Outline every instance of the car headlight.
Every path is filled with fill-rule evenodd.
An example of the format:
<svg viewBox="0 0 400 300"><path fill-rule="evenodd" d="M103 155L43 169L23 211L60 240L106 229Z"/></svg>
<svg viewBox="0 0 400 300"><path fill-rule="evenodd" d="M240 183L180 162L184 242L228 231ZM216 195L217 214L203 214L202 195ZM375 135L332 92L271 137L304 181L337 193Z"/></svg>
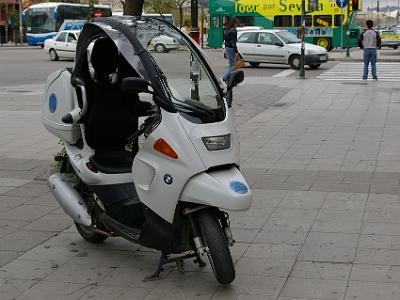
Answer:
<svg viewBox="0 0 400 300"><path fill-rule="evenodd" d="M214 151L228 149L230 148L231 140L231 134L227 134L225 135L215 136L203 137L201 138L204 144L208 151Z"/></svg>

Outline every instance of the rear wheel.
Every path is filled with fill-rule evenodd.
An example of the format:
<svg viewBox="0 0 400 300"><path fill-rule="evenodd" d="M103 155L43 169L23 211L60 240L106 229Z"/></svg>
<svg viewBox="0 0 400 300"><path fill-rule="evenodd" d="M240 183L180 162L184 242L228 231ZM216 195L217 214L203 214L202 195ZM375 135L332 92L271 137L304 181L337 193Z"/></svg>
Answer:
<svg viewBox="0 0 400 300"><path fill-rule="evenodd" d="M235 271L231 255L225 235L222 229L216 214L212 210L206 209L198 212L198 222L203 240L208 249L207 254L215 276L218 282L222 284L229 284L235 279Z"/></svg>
<svg viewBox="0 0 400 300"><path fill-rule="evenodd" d="M326 37L319 37L314 40L314 44L315 44L326 49L327 51L331 51L332 49L332 42L330 38Z"/></svg>
<svg viewBox="0 0 400 300"><path fill-rule="evenodd" d="M290 63L291 68L296 69L300 69L300 55L292 55L289 60L289 65Z"/></svg>
<svg viewBox="0 0 400 300"><path fill-rule="evenodd" d="M163 53L167 52L166 49L165 45L161 44L156 44L154 47L155 52L159 53Z"/></svg>
<svg viewBox="0 0 400 300"><path fill-rule="evenodd" d="M317 69L322 65L320 64L313 64L308 66L312 69Z"/></svg>
<svg viewBox="0 0 400 300"><path fill-rule="evenodd" d="M398 46L393 46L393 49L398 49Z"/></svg>
<svg viewBox="0 0 400 300"><path fill-rule="evenodd" d="M249 64L253 67L257 67L261 64L258 62L249 62Z"/></svg>
<svg viewBox="0 0 400 300"><path fill-rule="evenodd" d="M57 61L59 58L57 53L56 50L52 49L51 48L49 52L50 58L52 61Z"/></svg>
<svg viewBox="0 0 400 300"><path fill-rule="evenodd" d="M83 238L87 241L91 243L95 243L96 244L101 243L108 238L106 235L103 235L93 231L85 226L76 222L74 222L77 229L77 230L82 237Z"/></svg>

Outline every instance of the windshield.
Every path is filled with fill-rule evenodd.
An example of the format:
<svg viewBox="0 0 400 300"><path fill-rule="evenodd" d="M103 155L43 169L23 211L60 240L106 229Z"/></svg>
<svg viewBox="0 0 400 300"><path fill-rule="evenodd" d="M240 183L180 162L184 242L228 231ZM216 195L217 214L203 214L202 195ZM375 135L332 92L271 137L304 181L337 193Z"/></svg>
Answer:
<svg viewBox="0 0 400 300"><path fill-rule="evenodd" d="M299 40L296 35L293 34L286 31L279 31L275 33L287 44L298 43L302 42Z"/></svg>
<svg viewBox="0 0 400 300"><path fill-rule="evenodd" d="M46 33L58 31L56 29L56 21L54 17L54 7L49 7L47 8L39 8L29 9L27 12L27 33Z"/></svg>
<svg viewBox="0 0 400 300"><path fill-rule="evenodd" d="M225 118L225 109L216 84L199 58L197 52L192 49L181 34L173 28L164 23L149 19L145 21L139 21L129 28L134 32L144 48L148 49L153 59L156 66L159 78L163 86L165 91L169 96L176 109L192 122L203 123L207 123L221 121Z"/></svg>

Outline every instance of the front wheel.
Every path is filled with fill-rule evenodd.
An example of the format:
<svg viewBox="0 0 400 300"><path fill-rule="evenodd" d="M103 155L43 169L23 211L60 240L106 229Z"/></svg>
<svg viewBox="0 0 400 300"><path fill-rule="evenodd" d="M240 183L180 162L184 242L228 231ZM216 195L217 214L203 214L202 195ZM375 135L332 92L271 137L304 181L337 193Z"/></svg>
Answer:
<svg viewBox="0 0 400 300"><path fill-rule="evenodd" d="M261 64L258 62L249 62L249 64L253 67L257 67Z"/></svg>
<svg viewBox="0 0 400 300"><path fill-rule="evenodd" d="M225 235L222 229L216 214L211 210L207 209L199 212L198 215L198 221L203 241L208 249L207 254L215 276L218 282L225 285L231 283L235 277L235 271L231 255Z"/></svg>
<svg viewBox="0 0 400 300"><path fill-rule="evenodd" d="M312 64L308 66L312 69L317 69L322 65L320 64Z"/></svg>
<svg viewBox="0 0 400 300"><path fill-rule="evenodd" d="M296 69L300 69L300 55L292 55L289 60L289 65L290 63L291 68Z"/></svg>
<svg viewBox="0 0 400 300"><path fill-rule="evenodd" d="M57 53L56 50L52 49L49 51L50 59L53 61L57 61L59 58Z"/></svg>

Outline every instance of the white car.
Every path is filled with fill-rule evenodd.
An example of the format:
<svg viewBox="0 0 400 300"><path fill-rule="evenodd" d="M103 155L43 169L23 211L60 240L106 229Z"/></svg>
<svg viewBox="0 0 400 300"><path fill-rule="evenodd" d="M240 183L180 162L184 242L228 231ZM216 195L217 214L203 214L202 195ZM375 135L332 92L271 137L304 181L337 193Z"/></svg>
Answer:
<svg viewBox="0 0 400 300"><path fill-rule="evenodd" d="M169 50L174 50L180 48L180 43L175 39L166 35L160 35L152 39L149 46L149 50L153 50L158 53L163 53L171 51Z"/></svg>
<svg viewBox="0 0 400 300"><path fill-rule="evenodd" d="M80 31L76 30L66 30L64 31L60 31L55 37L51 39L47 39L44 44L44 51L48 53L52 61L56 61L60 58L74 58L75 56L76 46L78 38Z"/></svg>
<svg viewBox="0 0 400 300"><path fill-rule="evenodd" d="M295 35L284 30L267 30L254 30L238 32L237 47L245 62L249 62L251 66L257 67L261 63L288 64L293 68L298 69L300 66L301 42ZM308 65L311 69L316 69L323 63L328 61L328 53L326 49L316 45L305 43L305 65Z"/></svg>

